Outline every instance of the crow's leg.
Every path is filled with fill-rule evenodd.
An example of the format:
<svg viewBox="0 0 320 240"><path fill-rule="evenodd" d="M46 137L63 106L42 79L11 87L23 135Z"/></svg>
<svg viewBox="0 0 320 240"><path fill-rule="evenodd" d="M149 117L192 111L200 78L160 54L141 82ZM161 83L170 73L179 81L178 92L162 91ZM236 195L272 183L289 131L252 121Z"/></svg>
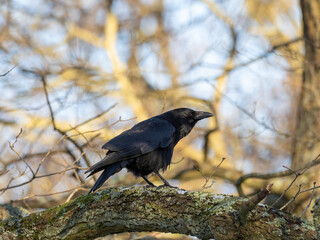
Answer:
<svg viewBox="0 0 320 240"><path fill-rule="evenodd" d="M157 172L156 171L156 175L159 176L159 177L163 182L165 186L172 186Z"/></svg>
<svg viewBox="0 0 320 240"><path fill-rule="evenodd" d="M177 188L179 187L175 187L169 184L169 182L164 179L157 171L156 174L156 175L160 177L159 178L163 181L164 185L159 186L156 188L160 188L168 186L169 187L173 188Z"/></svg>
<svg viewBox="0 0 320 240"><path fill-rule="evenodd" d="M150 185L148 186L155 187L155 185L147 179L148 178L144 176L140 176Z"/></svg>

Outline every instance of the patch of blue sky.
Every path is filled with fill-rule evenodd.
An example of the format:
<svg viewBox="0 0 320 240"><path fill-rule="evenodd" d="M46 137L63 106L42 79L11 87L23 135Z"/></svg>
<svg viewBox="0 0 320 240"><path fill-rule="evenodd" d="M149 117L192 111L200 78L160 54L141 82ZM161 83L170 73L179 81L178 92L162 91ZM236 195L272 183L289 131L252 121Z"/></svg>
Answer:
<svg viewBox="0 0 320 240"><path fill-rule="evenodd" d="M33 37L33 40L37 42L35 43L38 44L42 46L54 46L55 48L55 45L65 44L66 36L66 28L60 24L56 23L58 22L48 21L44 20L43 24L42 22L40 28L38 28L32 33L37 37Z"/></svg>
<svg viewBox="0 0 320 240"><path fill-rule="evenodd" d="M151 44L143 44L140 48L140 50L138 54L139 59L141 59L140 68L141 66L142 73L143 75L146 79L154 88L159 90L163 90L170 87L171 85L171 77L168 71L164 66L163 63L159 58L159 52L161 51L157 45L155 44L149 45Z"/></svg>
<svg viewBox="0 0 320 240"><path fill-rule="evenodd" d="M130 44L131 39L130 32L126 31L122 31L118 33L116 47L117 51L122 62L127 62L128 58L130 57L130 53L131 43Z"/></svg>
<svg viewBox="0 0 320 240"><path fill-rule="evenodd" d="M164 1L164 5L165 9L164 15L166 20L166 25L165 27L169 29L178 29L182 27L183 26L189 25L194 20L200 17L202 17L208 15L209 11L203 3L199 1L180 1L182 0L174 1L170 1L166 0L168 1Z"/></svg>
<svg viewBox="0 0 320 240"><path fill-rule="evenodd" d="M98 74L101 74L102 77L109 78L113 78L113 68L108 55L105 49L99 48L93 48L91 53L89 61L92 68L97 69L95 68L101 69L101 72Z"/></svg>
<svg viewBox="0 0 320 240"><path fill-rule="evenodd" d="M132 12L131 8L126 1L122 0L117 0L112 3L112 12L117 15L118 19L121 21L126 19L130 19L131 15L132 17L131 10Z"/></svg>
<svg viewBox="0 0 320 240"><path fill-rule="evenodd" d="M17 9L23 10L29 12L27 13L37 14L40 12L47 10L49 13L50 11L50 6L51 4L46 1L42 0L33 0L31 5L29 0L12 0L12 3L11 3L14 8ZM14 10L13 12L15 12Z"/></svg>

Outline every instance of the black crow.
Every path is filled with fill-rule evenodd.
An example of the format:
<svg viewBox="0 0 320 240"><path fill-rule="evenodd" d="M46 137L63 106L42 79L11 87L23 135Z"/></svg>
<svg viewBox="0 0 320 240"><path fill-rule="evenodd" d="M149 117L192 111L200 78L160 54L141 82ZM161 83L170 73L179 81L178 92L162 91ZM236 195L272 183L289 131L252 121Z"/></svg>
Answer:
<svg viewBox="0 0 320 240"><path fill-rule="evenodd" d="M151 186L155 186L146 178L150 173L154 173L158 175L167 187L171 185L159 174L159 170L165 171L170 164L174 148L178 141L187 135L199 120L213 116L213 114L208 112L197 111L187 108L178 108L156 116L141 122L135 125L130 129L120 134L103 145L102 148L108 150L106 156L99 162L94 165L84 173L90 172L89 176L103 170L100 176L88 194L98 189L109 177L118 172L123 168L127 168L127 170L133 173L137 177L141 177Z"/></svg>

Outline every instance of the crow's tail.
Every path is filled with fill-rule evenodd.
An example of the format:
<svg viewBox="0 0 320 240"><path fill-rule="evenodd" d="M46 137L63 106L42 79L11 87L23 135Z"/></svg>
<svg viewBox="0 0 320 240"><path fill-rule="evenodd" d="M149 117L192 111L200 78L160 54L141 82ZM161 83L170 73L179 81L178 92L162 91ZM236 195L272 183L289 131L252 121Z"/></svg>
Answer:
<svg viewBox="0 0 320 240"><path fill-rule="evenodd" d="M118 162L113 164L112 164L106 167L105 169L102 173L97 180L94 185L89 192L88 195L92 192L96 191L99 187L101 187L104 182L111 176L116 173L120 171L124 166L123 162Z"/></svg>

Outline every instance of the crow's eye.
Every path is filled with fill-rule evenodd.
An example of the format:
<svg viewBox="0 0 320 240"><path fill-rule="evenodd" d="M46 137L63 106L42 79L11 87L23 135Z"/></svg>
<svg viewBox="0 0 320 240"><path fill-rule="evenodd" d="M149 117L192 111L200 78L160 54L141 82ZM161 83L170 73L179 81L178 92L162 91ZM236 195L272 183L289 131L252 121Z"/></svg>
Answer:
<svg viewBox="0 0 320 240"><path fill-rule="evenodd" d="M190 111L190 113L188 113L188 117L193 117L193 115Z"/></svg>

